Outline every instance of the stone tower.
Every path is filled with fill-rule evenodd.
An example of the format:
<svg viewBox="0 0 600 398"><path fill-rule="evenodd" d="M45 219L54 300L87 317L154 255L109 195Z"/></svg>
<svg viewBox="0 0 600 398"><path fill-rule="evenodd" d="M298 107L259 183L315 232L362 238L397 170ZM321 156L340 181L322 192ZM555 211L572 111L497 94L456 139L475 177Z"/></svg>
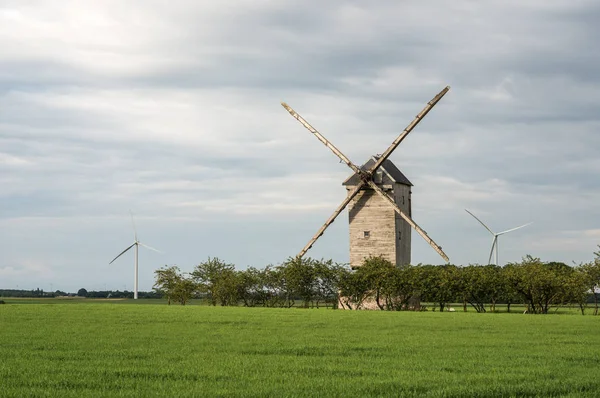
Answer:
<svg viewBox="0 0 600 398"><path fill-rule="evenodd" d="M350 264L352 268L360 266L365 258L372 256L382 256L397 265L411 264L411 226L380 196L366 185L353 199L349 204ZM381 166L373 176L373 181L390 196L404 213L411 218L411 190L412 184L394 164L388 159ZM358 175L354 174L343 183L349 193L360 181ZM375 163L378 158L374 156L360 168L366 171L370 169Z"/></svg>

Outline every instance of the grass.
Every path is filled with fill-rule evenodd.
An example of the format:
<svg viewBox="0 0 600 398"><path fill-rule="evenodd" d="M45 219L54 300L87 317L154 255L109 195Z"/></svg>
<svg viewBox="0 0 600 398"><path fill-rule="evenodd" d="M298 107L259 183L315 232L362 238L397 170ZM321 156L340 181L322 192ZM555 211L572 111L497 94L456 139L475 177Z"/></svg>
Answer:
<svg viewBox="0 0 600 398"><path fill-rule="evenodd" d="M250 397L335 396L351 397L374 396L478 397L511 396L600 396L600 347L599 318L593 316L451 313L424 313L209 307L205 306L125 305L88 301L33 305L0 305L0 397L38 396L43 397L107 396L246 396Z"/></svg>

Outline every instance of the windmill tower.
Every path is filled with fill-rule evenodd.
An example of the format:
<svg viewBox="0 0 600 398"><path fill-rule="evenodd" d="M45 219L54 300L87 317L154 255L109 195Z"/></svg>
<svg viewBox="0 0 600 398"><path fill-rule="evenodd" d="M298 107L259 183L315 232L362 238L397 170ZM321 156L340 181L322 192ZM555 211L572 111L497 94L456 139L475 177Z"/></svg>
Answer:
<svg viewBox="0 0 600 398"><path fill-rule="evenodd" d="M392 143L383 154L373 157L360 168L353 163L336 147L288 105L282 102L283 107L355 173L343 183L347 190L347 196L297 256L302 257L312 246L342 211L350 204L349 216L350 226L350 260L353 267L360 266L365 257L382 255L393 263L400 265L410 263L411 240L410 235L412 227L446 262L450 260L440 247L411 219L411 183L388 158L403 140L451 88L447 86L435 96Z"/></svg>
<svg viewBox="0 0 600 398"><path fill-rule="evenodd" d="M410 264L411 258L411 227L388 203L372 189L365 187L356 195L348 205L350 233L350 266L354 268L360 265L366 257L379 255L398 265ZM411 205L411 190L412 184L404 175L390 160L386 160L373 175L373 182L392 198L397 206L404 213L412 218ZM349 195L361 181L355 173L343 183ZM360 170L369 170L379 158L375 156L362 166Z"/></svg>

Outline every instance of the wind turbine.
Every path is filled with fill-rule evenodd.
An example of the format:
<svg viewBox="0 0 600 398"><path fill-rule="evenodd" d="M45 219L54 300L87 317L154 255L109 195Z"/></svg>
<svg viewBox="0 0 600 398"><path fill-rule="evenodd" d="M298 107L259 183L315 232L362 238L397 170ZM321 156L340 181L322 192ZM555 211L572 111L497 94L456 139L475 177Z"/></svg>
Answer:
<svg viewBox="0 0 600 398"><path fill-rule="evenodd" d="M532 222L522 225L518 227L503 231L498 233L494 233L491 229L472 213L466 209L464 210L473 217L484 227L492 234L493 238L492 245L488 262L488 266L491 262L492 256L495 249L495 264L498 265L498 238L499 236L522 228L531 224Z"/></svg>
<svg viewBox="0 0 600 398"><path fill-rule="evenodd" d="M138 240L136 227L134 220L133 215L130 210L132 223L134 231L134 243L129 246L113 259L109 264L111 264L118 258L132 248L135 248L134 255L134 299L138 299L138 249L140 245L159 253L163 253L162 252L147 245L142 243Z"/></svg>

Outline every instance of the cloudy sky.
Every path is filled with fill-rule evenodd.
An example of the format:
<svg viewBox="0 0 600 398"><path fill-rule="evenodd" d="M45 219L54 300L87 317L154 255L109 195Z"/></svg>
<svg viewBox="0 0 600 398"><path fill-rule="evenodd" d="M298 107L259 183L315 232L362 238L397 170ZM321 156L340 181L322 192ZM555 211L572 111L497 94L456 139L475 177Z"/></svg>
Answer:
<svg viewBox="0 0 600 398"><path fill-rule="evenodd" d="M172 263L188 271L209 256L221 258L240 267L274 265L297 253L346 195L341 184L350 170L279 106L285 100L357 164L383 151L432 97L448 84L452 89L390 157L413 183L413 217L444 250L454 264L487 263L491 235L463 210L467 207L498 232L531 221L535 224L500 238L500 262L517 261L526 254L569 263L591 260L600 238L600 82L600 2L589 0L375 2L246 0L242 1L70 1L0 0L0 288L87 289L133 289L133 253L128 253L109 266L108 262L134 240L129 209L135 214L140 240L166 253L140 250L140 290L151 290L154 269ZM347 213L343 213L308 254L347 263L349 246ZM442 259L414 232L413 263L443 263Z"/></svg>

